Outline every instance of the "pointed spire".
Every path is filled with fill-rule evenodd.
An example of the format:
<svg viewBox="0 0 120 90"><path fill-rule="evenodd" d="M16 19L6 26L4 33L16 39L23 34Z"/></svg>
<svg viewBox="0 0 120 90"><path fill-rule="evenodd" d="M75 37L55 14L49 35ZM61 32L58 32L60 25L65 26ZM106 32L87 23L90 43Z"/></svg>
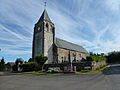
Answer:
<svg viewBox="0 0 120 90"><path fill-rule="evenodd" d="M38 22L38 23L44 20L51 22L51 21L45 8L44 10Z"/></svg>

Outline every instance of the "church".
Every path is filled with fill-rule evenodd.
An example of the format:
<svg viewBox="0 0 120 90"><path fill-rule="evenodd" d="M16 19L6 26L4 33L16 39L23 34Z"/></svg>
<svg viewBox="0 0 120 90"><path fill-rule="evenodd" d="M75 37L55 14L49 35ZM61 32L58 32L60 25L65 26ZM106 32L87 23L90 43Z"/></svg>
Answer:
<svg viewBox="0 0 120 90"><path fill-rule="evenodd" d="M82 46L66 41L55 37L55 27L53 23L49 17L46 9L45 8L40 18L36 24L35 23L33 38L32 55L33 60L35 61L35 56L39 54L41 54L48 57L48 60L46 62L47 64L51 64L67 62L78 62L84 58L85 60L86 56L89 56L89 54Z"/></svg>

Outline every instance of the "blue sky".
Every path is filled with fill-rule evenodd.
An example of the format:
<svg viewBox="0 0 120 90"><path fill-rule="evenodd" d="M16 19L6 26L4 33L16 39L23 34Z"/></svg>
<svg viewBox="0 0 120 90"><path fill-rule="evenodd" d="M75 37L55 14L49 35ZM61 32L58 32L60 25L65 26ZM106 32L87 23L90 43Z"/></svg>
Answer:
<svg viewBox="0 0 120 90"><path fill-rule="evenodd" d="M3 55L4 56L6 62L11 61L15 61L17 57L18 58L22 58L27 61L31 56L32 54L32 41L33 31L34 25L40 17L44 9L44 2L47 1L47 9L49 16L54 24L55 24L56 32L56 37L75 43L82 46L90 52L101 53L105 53L113 51L119 51L120 49L120 0L0 0L0 49L1 47L0 55L0 59Z"/></svg>

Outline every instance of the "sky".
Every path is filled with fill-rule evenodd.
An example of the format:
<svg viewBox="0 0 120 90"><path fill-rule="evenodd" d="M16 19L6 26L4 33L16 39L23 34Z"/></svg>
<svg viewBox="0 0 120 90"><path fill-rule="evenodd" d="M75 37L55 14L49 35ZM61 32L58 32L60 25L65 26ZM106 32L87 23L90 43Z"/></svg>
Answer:
<svg viewBox="0 0 120 90"><path fill-rule="evenodd" d="M46 8L49 16L53 23L55 24L56 36L57 37L68 41L82 46L89 52L100 53L107 53L113 51L120 51L120 0L4 0L0 0L0 50L1 48L0 54L0 58L4 57L5 61L8 62L12 62L16 60L16 58L23 58L23 60L27 61L28 59L32 57L32 46L33 34L34 26L37 22L41 15L44 9L44 2L46 1L47 2L47 6Z"/></svg>

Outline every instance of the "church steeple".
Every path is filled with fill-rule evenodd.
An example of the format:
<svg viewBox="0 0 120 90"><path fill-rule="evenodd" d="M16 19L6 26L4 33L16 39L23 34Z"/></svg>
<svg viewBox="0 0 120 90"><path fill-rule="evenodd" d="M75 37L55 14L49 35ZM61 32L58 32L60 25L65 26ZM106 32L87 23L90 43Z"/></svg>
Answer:
<svg viewBox="0 0 120 90"><path fill-rule="evenodd" d="M48 56L48 62L52 62L54 57L52 56L53 54L53 48L55 37L55 27L53 23L51 21L49 17L46 9L45 8L40 18L36 24L35 25L34 29L33 44L33 56L32 56L35 61L35 56L41 54L45 56Z"/></svg>
<svg viewBox="0 0 120 90"><path fill-rule="evenodd" d="M45 8L40 18L37 23L38 23L45 20L49 22L51 22L50 18L49 17L46 9Z"/></svg>

